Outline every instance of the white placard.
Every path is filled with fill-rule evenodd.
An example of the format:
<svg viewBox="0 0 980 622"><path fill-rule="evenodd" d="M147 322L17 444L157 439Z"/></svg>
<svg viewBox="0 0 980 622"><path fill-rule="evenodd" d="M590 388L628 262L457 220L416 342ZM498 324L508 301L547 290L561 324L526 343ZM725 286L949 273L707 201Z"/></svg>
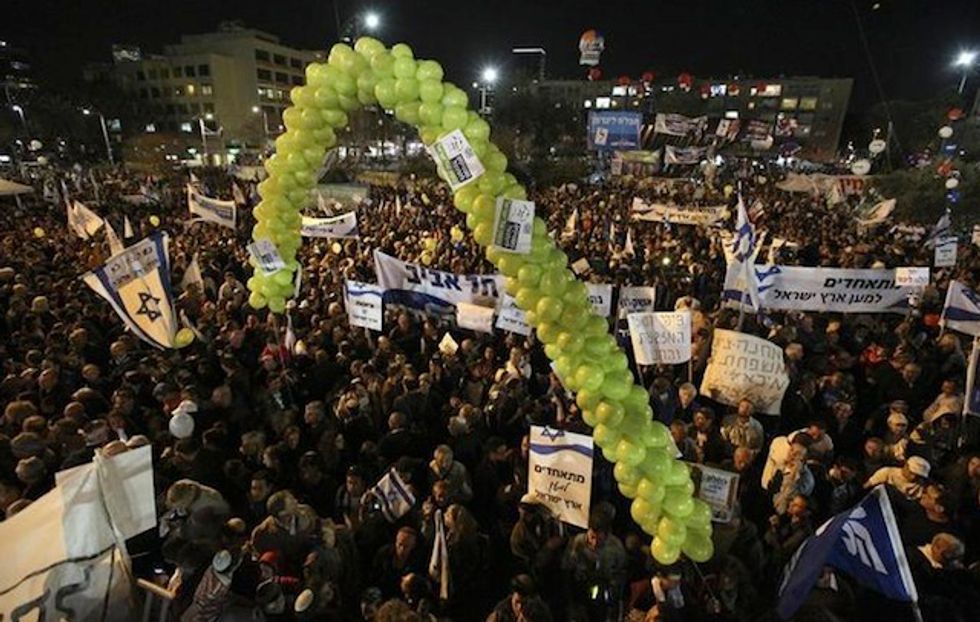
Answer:
<svg viewBox="0 0 980 622"><path fill-rule="evenodd" d="M715 329L713 335L712 350L700 389L701 394L719 403L736 407L741 399L749 399L760 413L779 416L784 393L789 384L789 379L780 347L764 339L731 330Z"/></svg>
<svg viewBox="0 0 980 622"><path fill-rule="evenodd" d="M588 527L590 505L594 448L591 436L531 425L528 467L528 491L534 498L547 507L562 521L584 529Z"/></svg>
<svg viewBox="0 0 980 622"><path fill-rule="evenodd" d="M619 288L618 312L617 316L621 318L627 314L634 313L653 312L655 307L656 288L651 286L625 286Z"/></svg>
<svg viewBox="0 0 980 622"><path fill-rule="evenodd" d="M456 304L456 314L457 324L460 328L489 333L493 333L493 322L494 308L460 302Z"/></svg>
<svg viewBox="0 0 980 622"><path fill-rule="evenodd" d="M895 285L901 287L924 287L928 286L930 278L930 267L897 267L895 274Z"/></svg>
<svg viewBox="0 0 980 622"><path fill-rule="evenodd" d="M708 504L712 511L712 521L722 523L730 522L734 508L739 480L739 474L694 463L688 463L692 470L692 479L697 483L697 497Z"/></svg>
<svg viewBox="0 0 980 622"><path fill-rule="evenodd" d="M349 324L353 326L362 327L381 332L383 328L383 300L384 288L377 285L348 280L345 285L346 303Z"/></svg>
<svg viewBox="0 0 980 622"><path fill-rule="evenodd" d="M587 259L583 257L570 264L570 268L571 268L574 274L580 276L588 272L591 268L590 264Z"/></svg>
<svg viewBox="0 0 980 622"><path fill-rule="evenodd" d="M636 362L640 365L677 364L687 362L691 357L691 316L689 311L678 312L634 313L628 315L627 319Z"/></svg>
<svg viewBox="0 0 980 622"><path fill-rule="evenodd" d="M472 182L481 176L486 170L461 131L457 129L435 142L433 146L429 148L429 153L440 167L446 172L447 180L453 191Z"/></svg>
<svg viewBox="0 0 980 622"><path fill-rule="evenodd" d="M525 313L516 304L514 298L505 293L501 303L499 313L495 324L496 328L525 336L531 334L531 326L527 323Z"/></svg>
<svg viewBox="0 0 980 622"><path fill-rule="evenodd" d="M587 283L588 295L589 301L592 305L594 313L599 316L605 318L609 316L611 312L612 296L613 284L601 284Z"/></svg>
<svg viewBox="0 0 980 622"><path fill-rule="evenodd" d="M266 274L272 274L284 268L285 264L276 247L270 240L262 239L254 242L248 245L247 249L249 253L256 261L260 269Z"/></svg>
<svg viewBox="0 0 980 622"><path fill-rule="evenodd" d="M452 336L447 332L440 341L438 345L438 348L441 353L450 356L454 356L459 347L458 343L454 340Z"/></svg>
<svg viewBox="0 0 980 622"><path fill-rule="evenodd" d="M957 237L950 236L939 239L936 243L934 254L934 267L950 267L955 266L958 244Z"/></svg>
<svg viewBox="0 0 980 622"><path fill-rule="evenodd" d="M494 234L494 247L504 251L522 254L530 253L533 230L533 223L535 212L535 202L499 197L497 201L493 228Z"/></svg>

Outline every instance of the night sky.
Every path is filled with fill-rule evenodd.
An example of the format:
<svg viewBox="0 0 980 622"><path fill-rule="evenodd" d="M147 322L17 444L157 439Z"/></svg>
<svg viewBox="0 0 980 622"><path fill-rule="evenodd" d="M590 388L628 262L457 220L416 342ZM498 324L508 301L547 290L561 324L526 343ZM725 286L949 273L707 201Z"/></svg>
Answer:
<svg viewBox="0 0 980 622"><path fill-rule="evenodd" d="M605 76L638 75L648 69L667 76L686 70L700 77L807 75L856 78L855 105L860 108L878 100L852 6L860 13L887 98L927 98L957 83L958 75L949 62L961 48L980 47L980 0L879 0L791 0L707 0L626 2L573 0L452 2L445 0L340 0L341 20L370 7L384 17L379 37L389 44L403 40L413 46L418 57L436 58L447 68L447 78L461 84L474 80L483 65L495 62L505 74L509 50L516 45L541 45L548 51L548 77L580 77L586 69L578 66L578 35L594 27L606 37L602 66ZM337 39L334 5L328 0L13 0L0 23L0 37L30 49L39 80L55 85L77 78L85 61L108 61L113 42L138 44L146 51L159 51L163 44L177 42L182 33L209 32L223 20L238 20L277 35L290 46L325 49Z"/></svg>

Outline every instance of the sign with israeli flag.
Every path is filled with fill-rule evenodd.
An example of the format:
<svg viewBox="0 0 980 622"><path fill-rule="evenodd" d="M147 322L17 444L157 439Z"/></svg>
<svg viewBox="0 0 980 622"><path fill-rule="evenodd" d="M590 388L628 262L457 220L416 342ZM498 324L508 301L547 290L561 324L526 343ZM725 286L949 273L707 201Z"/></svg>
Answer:
<svg viewBox="0 0 980 622"><path fill-rule="evenodd" d="M157 348L172 348L178 324L173 305L168 246L169 238L165 232L157 232L110 258L103 266L82 276L83 281L108 302L127 326L136 336Z"/></svg>
<svg viewBox="0 0 980 622"><path fill-rule="evenodd" d="M538 426L531 426L528 468L528 492L538 501L547 507L562 521L584 529L588 528L594 450L592 437L580 434Z"/></svg>
<svg viewBox="0 0 980 622"><path fill-rule="evenodd" d="M938 238L935 244L934 255L934 267L955 267L958 247L958 239L954 235Z"/></svg>
<svg viewBox="0 0 980 622"><path fill-rule="evenodd" d="M236 201L226 201L207 197L191 184L187 186L188 205L189 211L197 217L194 221L200 220L213 223L234 229L236 225Z"/></svg>
<svg viewBox="0 0 980 622"><path fill-rule="evenodd" d="M327 238L359 238L358 224L356 212L349 212L339 216L327 218L320 218L302 217L301 234L304 237Z"/></svg>
<svg viewBox="0 0 980 622"><path fill-rule="evenodd" d="M780 619L789 620L807 598L825 566L830 566L844 573L865 587L874 590L891 599L904 602L917 603L918 597L893 511L884 485L879 485L855 507L827 521L801 545L785 568L777 611Z"/></svg>
<svg viewBox="0 0 980 622"><path fill-rule="evenodd" d="M517 306L516 302L513 297L508 294L504 293L501 303L495 326L502 330L519 334L525 336L529 335L532 329L526 320L525 312Z"/></svg>
<svg viewBox="0 0 980 622"><path fill-rule="evenodd" d="M384 308L383 303L384 288L376 285L351 280L347 280L345 286L345 298L349 324L353 326L362 327L377 331L381 331L383 327Z"/></svg>

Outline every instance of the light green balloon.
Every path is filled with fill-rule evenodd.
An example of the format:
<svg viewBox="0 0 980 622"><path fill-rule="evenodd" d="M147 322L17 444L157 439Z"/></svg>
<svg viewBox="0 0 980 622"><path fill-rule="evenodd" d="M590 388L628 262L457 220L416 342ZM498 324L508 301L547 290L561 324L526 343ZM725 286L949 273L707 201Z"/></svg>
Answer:
<svg viewBox="0 0 980 622"><path fill-rule="evenodd" d="M488 140L490 135L490 126L485 120L478 118L475 120L469 120L463 131L465 136L470 140ZM506 169L506 158L504 167Z"/></svg>
<svg viewBox="0 0 980 622"><path fill-rule="evenodd" d="M666 493L666 489L662 484L643 476L637 483L637 491L638 495L654 503L661 503Z"/></svg>
<svg viewBox="0 0 980 622"><path fill-rule="evenodd" d="M694 499L692 512L686 519L688 523L689 529L696 527L702 529L710 529L712 516L712 512L711 508L707 503L700 499Z"/></svg>
<svg viewBox="0 0 980 622"><path fill-rule="evenodd" d="M354 50L370 60L377 54L385 51L385 47L382 42L374 38L365 36L358 39L354 46Z"/></svg>
<svg viewBox="0 0 980 622"><path fill-rule="evenodd" d="M624 409L618 402L612 401L608 401L602 400L596 409L598 420L612 427L619 427L623 420L624 414Z"/></svg>
<svg viewBox="0 0 980 622"><path fill-rule="evenodd" d="M343 43L336 43L331 47L327 61L329 65L340 68L343 61L355 55L354 50L349 46Z"/></svg>
<svg viewBox="0 0 980 622"><path fill-rule="evenodd" d="M400 102L413 102L418 100L419 92L419 88L418 81L413 78L396 78L395 88L396 94Z"/></svg>
<svg viewBox="0 0 980 622"><path fill-rule="evenodd" d="M324 85L326 82L326 76L323 71L326 65L318 62L314 62L307 65L304 72L306 77L306 84L318 87Z"/></svg>
<svg viewBox="0 0 980 622"><path fill-rule="evenodd" d="M620 492L624 497L629 498L634 498L636 495L636 490L634 486L629 486L618 482L617 486Z"/></svg>
<svg viewBox="0 0 980 622"><path fill-rule="evenodd" d="M446 106L443 112L442 125L446 130L451 131L465 127L466 121L466 112L464 108L456 106Z"/></svg>
<svg viewBox="0 0 980 622"><path fill-rule="evenodd" d="M479 179L477 184L481 191L497 196L503 189L503 177L501 173L494 171L486 171Z"/></svg>
<svg viewBox="0 0 980 622"><path fill-rule="evenodd" d="M665 565L671 565L677 562L680 556L681 551L680 546L675 545L666 541L659 537L655 537L651 546L651 554L658 563Z"/></svg>
<svg viewBox="0 0 980 622"><path fill-rule="evenodd" d="M586 410L581 412L582 419L585 423L591 427L593 427L598 424L595 414L591 411ZM548 347L553 347L551 346L545 346Z"/></svg>
<svg viewBox="0 0 980 622"><path fill-rule="evenodd" d="M622 462L616 462L613 469L613 475L617 482L626 484L630 486L636 486L641 479L642 475L635 467Z"/></svg>
<svg viewBox="0 0 980 622"><path fill-rule="evenodd" d="M714 551L713 541L705 535L693 533L688 529L688 535L682 546L682 550L686 556L696 563L703 563L708 561L713 557Z"/></svg>
<svg viewBox="0 0 980 622"><path fill-rule="evenodd" d="M585 364L578 367L575 372L575 378L577 383L584 388L592 390L597 390L603 385L604 375L601 369L595 365Z"/></svg>
<svg viewBox="0 0 980 622"><path fill-rule="evenodd" d="M498 172L502 174L506 171L507 165L507 158L500 151L491 150L491 152L486 155L484 159L484 165L488 170Z"/></svg>
<svg viewBox="0 0 980 622"><path fill-rule="evenodd" d="M514 185L506 186L503 192L503 196L510 199L523 200L527 200L527 191L521 186L516 184Z"/></svg>
<svg viewBox="0 0 980 622"><path fill-rule="evenodd" d="M600 402L601 396L598 392L585 389L580 389L576 395L576 404L582 409L587 409L591 410L597 408ZM569 358L575 365L569 370L570 372L577 368L577 359L570 355Z"/></svg>
<svg viewBox="0 0 980 622"><path fill-rule="evenodd" d="M393 71L396 78L404 79L408 78L412 79L416 79L417 65L415 61L410 58L400 57L396 57L393 64Z"/></svg>
<svg viewBox="0 0 980 622"><path fill-rule="evenodd" d="M658 514L658 508L645 499L641 498L635 498L631 504L630 511L631 517L638 523L651 522L652 517Z"/></svg>
<svg viewBox="0 0 980 622"><path fill-rule="evenodd" d="M442 83L438 81L419 78L419 94L422 101L430 103L443 105L441 101L443 96L444 90Z"/></svg>
<svg viewBox="0 0 980 622"><path fill-rule="evenodd" d="M576 353L582 350L583 342L582 336L574 332L563 331L559 336L557 343L563 350L572 353Z"/></svg>
<svg viewBox="0 0 980 622"><path fill-rule="evenodd" d="M444 72L443 69L439 63L433 60L423 60L418 62L416 77L420 80L429 80L437 82L441 82L444 76Z"/></svg>
<svg viewBox="0 0 980 622"><path fill-rule="evenodd" d="M593 435L594 442L602 448L604 452L613 449L621 439L621 434L616 430L604 424L599 424L594 428Z"/></svg>
<svg viewBox="0 0 980 622"><path fill-rule="evenodd" d="M338 95L345 95L349 97L352 97L356 95L357 87L355 80L351 75L341 71L337 71L330 82L330 83L334 88Z"/></svg>
<svg viewBox="0 0 980 622"><path fill-rule="evenodd" d="M518 272L517 277L518 280L522 286L533 287L537 287L541 277L541 268L535 264L525 263Z"/></svg>
<svg viewBox="0 0 980 622"><path fill-rule="evenodd" d="M557 325L545 322L539 322L536 328L538 338L542 343L549 344L555 343L560 332L560 328Z"/></svg>
<svg viewBox="0 0 980 622"><path fill-rule="evenodd" d="M393 109L398 102L398 98L396 88L396 81L392 78L382 78L377 81L375 88L375 96L380 104L386 108Z"/></svg>
<svg viewBox="0 0 980 622"><path fill-rule="evenodd" d="M549 322L555 322L560 316L563 307L559 298L547 295L539 300L534 310L542 321ZM538 290L544 293L543 290Z"/></svg>
<svg viewBox="0 0 980 622"><path fill-rule="evenodd" d="M517 276L519 271L524 264L524 260L517 254L507 254L502 256L498 265L500 272L506 276L515 277Z"/></svg>
<svg viewBox="0 0 980 622"><path fill-rule="evenodd" d="M370 66L369 61L357 53L354 53L347 57L341 60L340 68L355 79L365 73L370 73Z"/></svg>
<svg viewBox="0 0 980 622"><path fill-rule="evenodd" d="M372 71L378 80L394 77L394 63L395 59L389 52L379 52L373 56L370 62Z"/></svg>
<svg viewBox="0 0 980 622"><path fill-rule="evenodd" d="M420 119L419 110L419 103L416 101L405 101L397 104L395 108L395 115L397 119L405 123L412 124L418 124Z"/></svg>
<svg viewBox="0 0 980 622"><path fill-rule="evenodd" d="M561 378L566 378L573 374L578 365L578 359L572 355L565 354L554 359L555 364L555 368Z"/></svg>
<svg viewBox="0 0 980 622"><path fill-rule="evenodd" d="M634 467L639 466L643 461L646 451L643 445L632 439L628 438L624 438L617 444L616 453L617 461L622 462Z"/></svg>
<svg viewBox="0 0 980 622"><path fill-rule="evenodd" d="M472 185L468 185L461 188L456 191L453 198L455 207L461 211L466 212L470 212L474 201L479 194L479 190ZM420 117L423 113L422 110L424 104L420 106Z"/></svg>
<svg viewBox="0 0 980 622"><path fill-rule="evenodd" d="M283 296L274 296L268 299L268 306L270 310L275 313L282 313L285 309L285 300Z"/></svg>
<svg viewBox="0 0 980 622"><path fill-rule="evenodd" d="M453 106L465 109L468 105L468 98L465 92L458 88L447 83L443 84L444 92L442 103L446 106ZM463 122L463 126L469 121L468 116Z"/></svg>
<svg viewBox="0 0 980 622"><path fill-rule="evenodd" d="M353 112L359 110L362 105L356 94L356 92L352 95L338 94L338 99L341 109L348 112Z"/></svg>
<svg viewBox="0 0 980 622"><path fill-rule="evenodd" d="M668 515L661 518L658 525L657 536L667 542L680 547L684 542L687 536L687 531L685 523L680 520Z"/></svg>
<svg viewBox="0 0 980 622"><path fill-rule="evenodd" d="M396 58L405 58L412 59L414 58L414 54L410 46L404 43L399 43L392 46L391 51L392 56Z"/></svg>
<svg viewBox="0 0 980 622"><path fill-rule="evenodd" d="M678 491L668 489L663 500L662 505L665 512L678 519L683 519L691 514L694 506L692 497L688 494Z"/></svg>
<svg viewBox="0 0 980 622"><path fill-rule="evenodd" d="M443 112L444 110L442 104L423 101L419 108L419 116L423 123L427 125L440 125L441 127Z"/></svg>
<svg viewBox="0 0 980 622"><path fill-rule="evenodd" d="M260 293L256 291L252 291L250 294L248 299L249 305L255 309L261 309L267 306L267 300L265 296Z"/></svg>

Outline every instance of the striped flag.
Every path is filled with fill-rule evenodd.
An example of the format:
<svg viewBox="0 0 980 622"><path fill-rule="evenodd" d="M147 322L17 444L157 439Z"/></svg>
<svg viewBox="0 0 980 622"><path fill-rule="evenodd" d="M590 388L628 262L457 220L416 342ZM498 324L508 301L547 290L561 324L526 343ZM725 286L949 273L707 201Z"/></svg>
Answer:
<svg viewBox="0 0 980 622"><path fill-rule="evenodd" d="M759 310L758 278L753 267L754 260L757 254L757 239L755 230L747 214L742 197L739 195L735 232L731 247L733 263L738 265L745 278L745 286L742 297L743 304L747 295L751 307Z"/></svg>
<svg viewBox="0 0 980 622"><path fill-rule="evenodd" d="M948 208L934 226L924 244L928 247L933 247L941 240L952 235L951 228L950 213Z"/></svg>
<svg viewBox="0 0 980 622"><path fill-rule="evenodd" d="M382 514L388 522L393 523L409 512L415 503L415 497L409 490L395 469L391 469L367 492L378 500Z"/></svg>
<svg viewBox="0 0 980 622"><path fill-rule="evenodd" d="M626 241L625 239L623 250L624 254L631 255L635 256L635 251L632 239L631 230L630 228L627 228Z"/></svg>

